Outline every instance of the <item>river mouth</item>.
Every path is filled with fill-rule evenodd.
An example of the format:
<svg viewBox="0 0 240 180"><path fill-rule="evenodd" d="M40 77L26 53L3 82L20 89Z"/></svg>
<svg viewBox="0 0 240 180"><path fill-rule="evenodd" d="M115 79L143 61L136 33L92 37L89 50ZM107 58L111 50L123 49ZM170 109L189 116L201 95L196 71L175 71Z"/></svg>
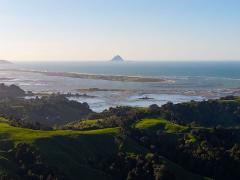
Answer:
<svg viewBox="0 0 240 180"><path fill-rule="evenodd" d="M0 83L4 83L8 85L14 84L19 86L26 91L31 91L36 94L47 93L65 93L80 94L80 96L76 96L68 97L69 99L81 102L87 102L93 110L99 112L110 107L121 106L137 106L146 107L152 104L157 104L160 106L170 101L177 103L189 101L193 100L198 101L206 99L213 99L230 95L240 95L240 80L236 78L201 76L150 76L138 73L130 73L134 71L134 69L129 70L129 75L120 75L93 73L89 71L89 73L78 73L64 72L44 71L42 67L35 70L33 68L21 68L15 69L15 67L0 68ZM126 68L130 66L135 67L135 64L124 64L118 66ZM69 64L65 64L67 69L68 65Z"/></svg>

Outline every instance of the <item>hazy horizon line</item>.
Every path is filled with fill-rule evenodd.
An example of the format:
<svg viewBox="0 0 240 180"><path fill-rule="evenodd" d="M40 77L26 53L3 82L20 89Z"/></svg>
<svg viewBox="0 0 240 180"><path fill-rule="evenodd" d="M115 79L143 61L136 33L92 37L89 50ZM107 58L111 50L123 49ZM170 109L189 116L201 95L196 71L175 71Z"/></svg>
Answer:
<svg viewBox="0 0 240 180"><path fill-rule="evenodd" d="M237 62L239 61L240 63L240 59L209 59L203 60L205 59L199 60L196 59L192 60L188 59L170 60L158 60L144 59L146 60L140 59L135 60L131 59L126 59L122 62L113 62L111 63L116 63L133 62ZM1 59L0 60L6 60L12 62L111 62L111 59L90 59L92 60L87 59L83 60L85 59L73 60L75 59L69 60L65 60L61 59L57 60L56 59L42 60L24 60L4 59L5 58Z"/></svg>

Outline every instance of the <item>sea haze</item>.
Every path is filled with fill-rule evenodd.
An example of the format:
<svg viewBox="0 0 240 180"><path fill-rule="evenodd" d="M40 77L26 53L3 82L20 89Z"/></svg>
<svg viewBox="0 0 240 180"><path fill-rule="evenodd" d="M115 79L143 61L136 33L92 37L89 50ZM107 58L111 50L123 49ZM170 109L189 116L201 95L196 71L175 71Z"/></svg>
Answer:
<svg viewBox="0 0 240 180"><path fill-rule="evenodd" d="M87 94L89 96L73 97L71 99L83 102L88 102L93 110L97 111L101 111L108 107L121 105L142 106L147 106L151 104L157 104L161 105L169 101L176 103L194 100L199 100L219 97L229 95L240 95L240 62L164 62L128 62L117 63L111 62L23 62L7 65L1 65L0 80L3 83L20 85L24 90L36 92L54 92ZM87 79L75 78L59 76L48 76L44 74L32 72L14 71L14 69L43 71L54 72L71 72L91 74L117 75L136 76L160 78L168 81L163 82L129 82Z"/></svg>

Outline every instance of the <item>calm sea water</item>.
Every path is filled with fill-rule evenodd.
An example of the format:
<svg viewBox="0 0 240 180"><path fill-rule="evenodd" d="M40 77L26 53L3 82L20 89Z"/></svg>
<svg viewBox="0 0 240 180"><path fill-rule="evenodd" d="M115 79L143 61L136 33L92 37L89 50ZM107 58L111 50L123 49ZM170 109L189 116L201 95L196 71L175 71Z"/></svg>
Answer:
<svg viewBox="0 0 240 180"><path fill-rule="evenodd" d="M98 74L109 74L116 75L114 74L129 75L155 76L197 76L218 77L229 78L240 79L240 62L229 61L221 62L215 61L217 62L150 62L125 62L121 63L103 62L25 62L17 63L13 66L24 68L31 69L52 71L73 72L91 73Z"/></svg>
<svg viewBox="0 0 240 180"><path fill-rule="evenodd" d="M11 70L7 71L0 71L1 82L8 84L16 84L20 86L25 90L30 90L36 92L75 92L84 93L78 90L80 89L97 88L110 90L108 91L87 92L87 94L95 96L97 98L72 98L75 100L88 102L93 110L100 111L111 106L123 105L140 106L147 106L154 103L161 105L169 101L176 103L192 100L199 100L218 97L228 95L240 95L240 62L233 62L229 61L223 62L152 62L125 62L121 63L103 62L26 62L16 63L12 65L1 65L0 69L22 69L46 71L65 72L76 72L94 74L119 75L132 75L158 77L172 81L165 83L142 83L109 81L99 80L80 79L63 77L51 77L41 74L33 73L15 72ZM149 99L145 99L142 97L149 97ZM120 91L115 90L120 89Z"/></svg>

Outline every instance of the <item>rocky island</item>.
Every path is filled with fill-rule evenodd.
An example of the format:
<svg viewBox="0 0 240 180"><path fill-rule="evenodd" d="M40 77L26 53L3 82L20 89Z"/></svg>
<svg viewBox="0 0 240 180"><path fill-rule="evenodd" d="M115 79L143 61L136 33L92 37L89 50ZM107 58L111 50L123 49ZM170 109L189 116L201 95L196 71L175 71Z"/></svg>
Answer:
<svg viewBox="0 0 240 180"><path fill-rule="evenodd" d="M111 60L111 62L123 62L124 60L121 56L118 55L114 56Z"/></svg>

